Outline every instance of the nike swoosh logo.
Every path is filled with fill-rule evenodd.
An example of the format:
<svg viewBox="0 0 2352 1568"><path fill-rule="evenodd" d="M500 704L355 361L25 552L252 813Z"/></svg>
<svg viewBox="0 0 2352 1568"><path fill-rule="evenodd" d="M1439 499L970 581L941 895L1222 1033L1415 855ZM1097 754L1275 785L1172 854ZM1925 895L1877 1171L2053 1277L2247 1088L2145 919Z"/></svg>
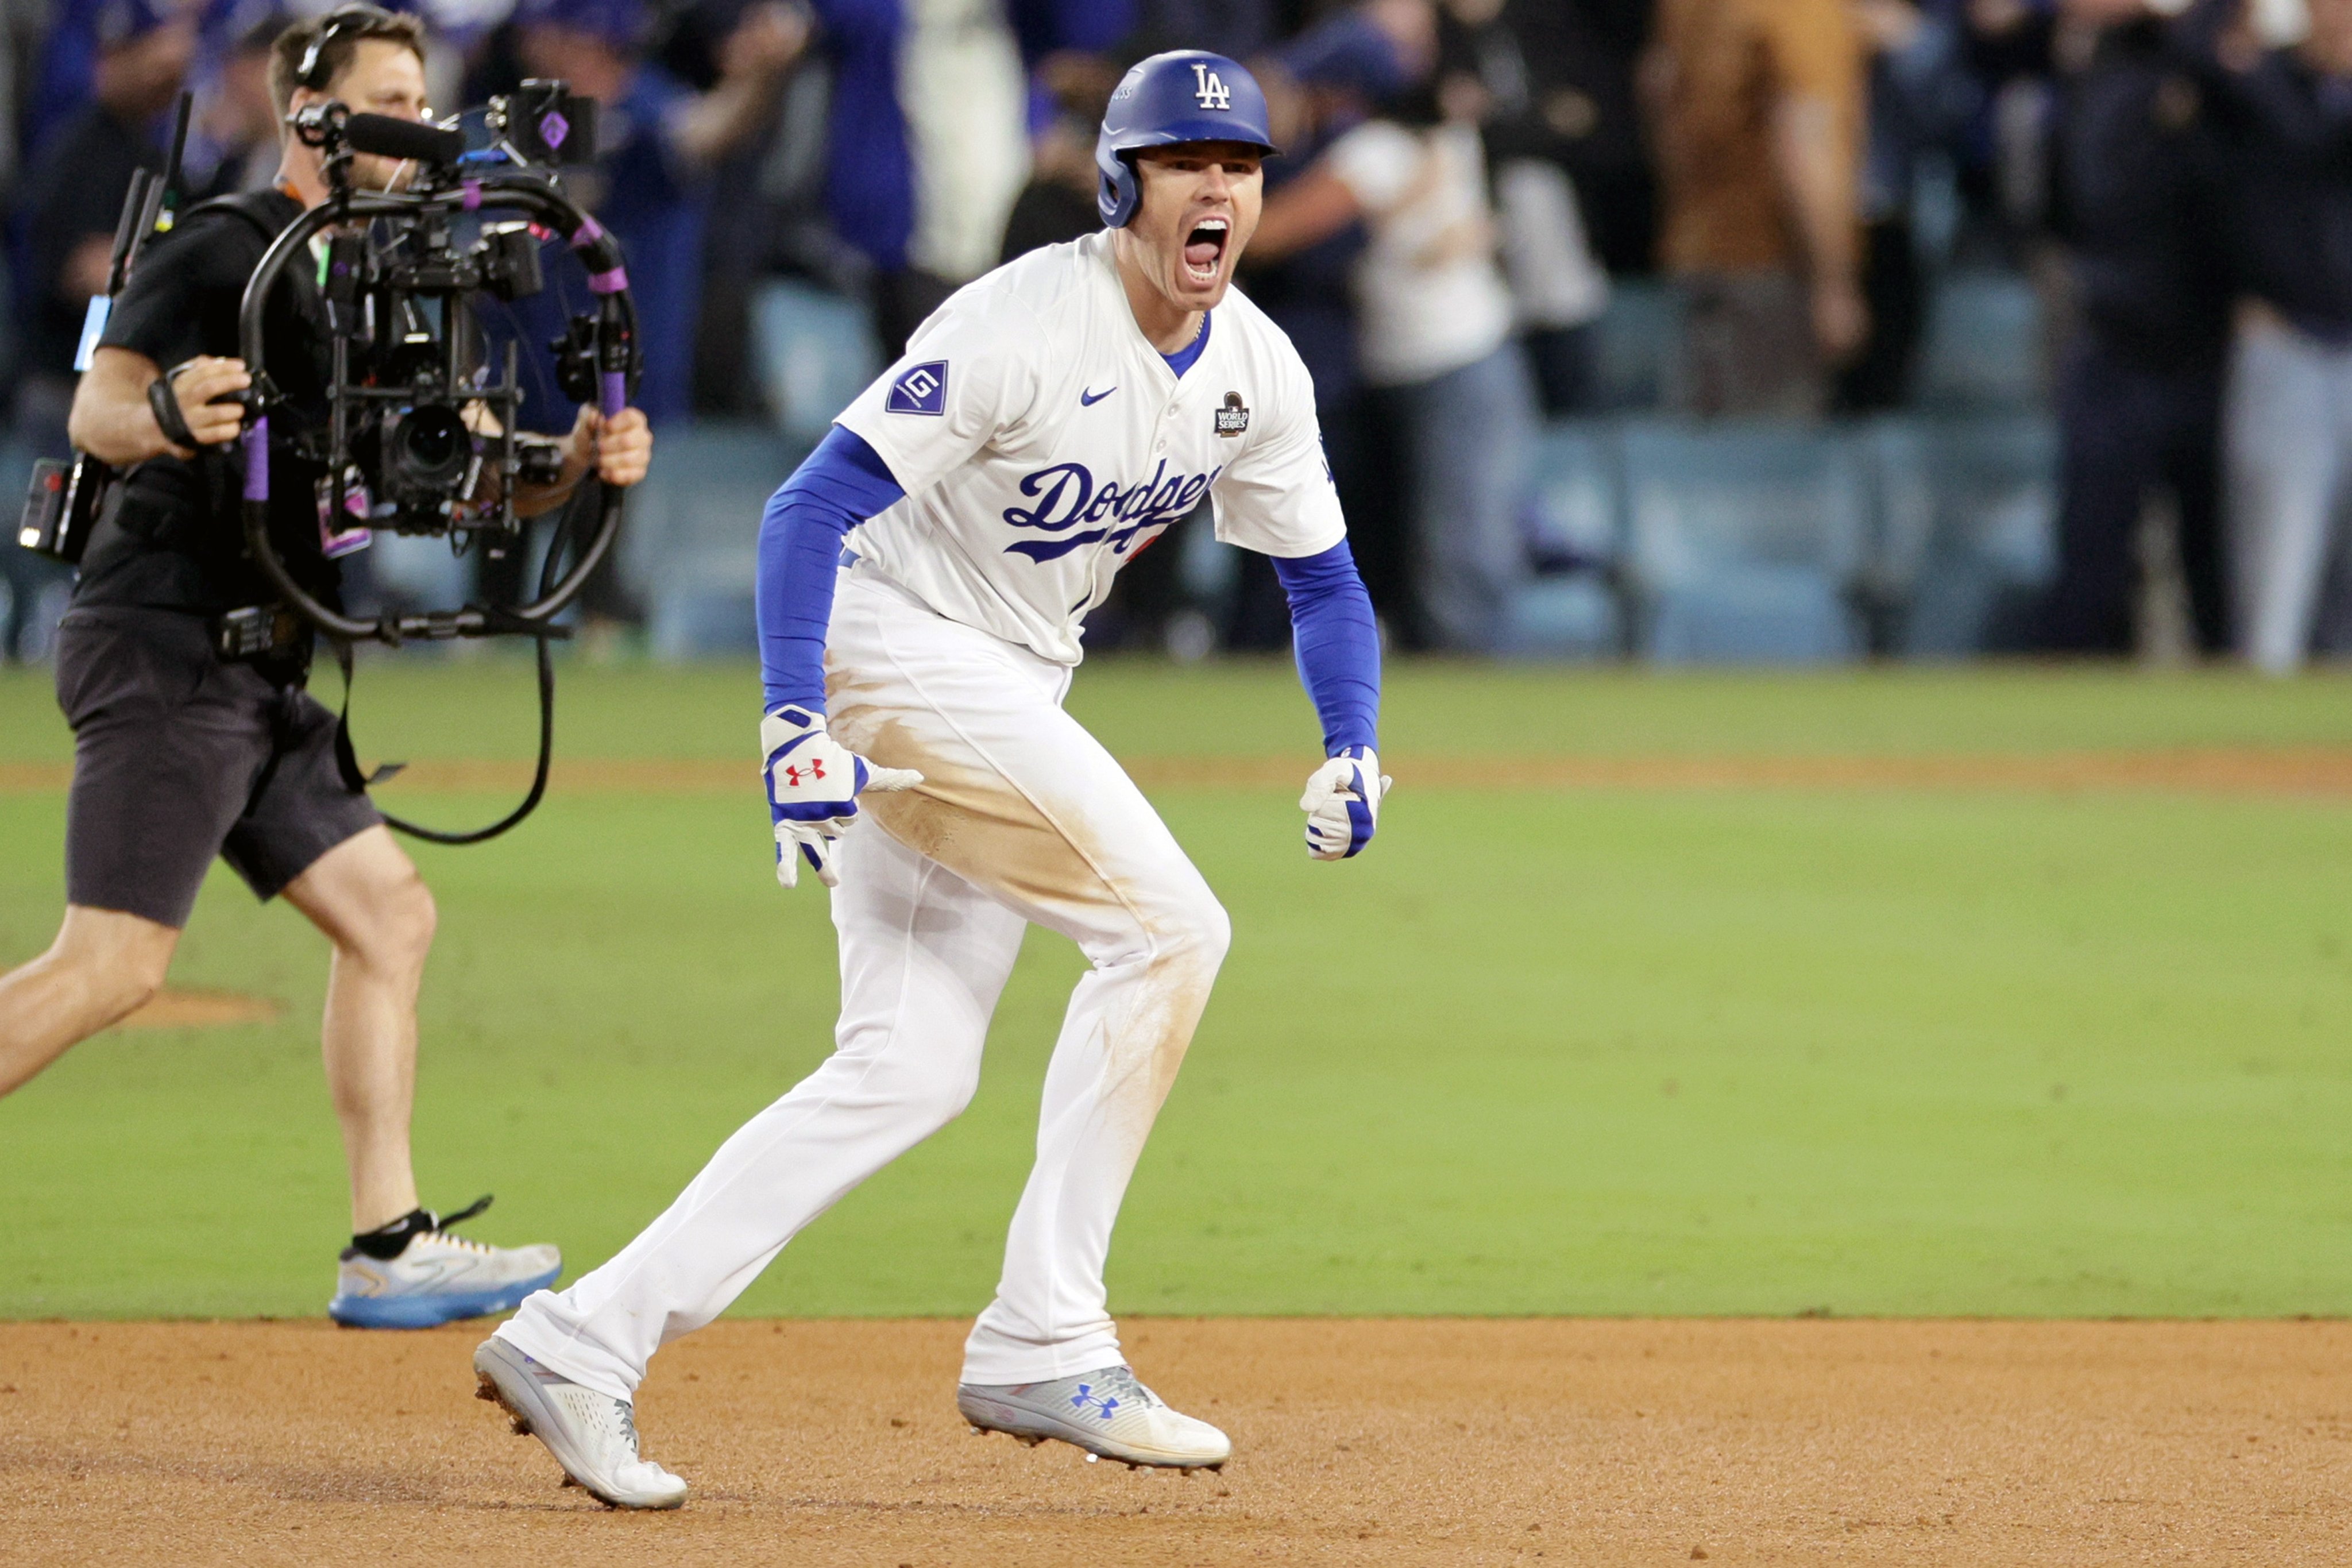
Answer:
<svg viewBox="0 0 2352 1568"><path fill-rule="evenodd" d="M1116 392L1118 388L1116 385L1100 393L1092 393L1082 389L1081 401L1083 406L1090 406Z"/></svg>

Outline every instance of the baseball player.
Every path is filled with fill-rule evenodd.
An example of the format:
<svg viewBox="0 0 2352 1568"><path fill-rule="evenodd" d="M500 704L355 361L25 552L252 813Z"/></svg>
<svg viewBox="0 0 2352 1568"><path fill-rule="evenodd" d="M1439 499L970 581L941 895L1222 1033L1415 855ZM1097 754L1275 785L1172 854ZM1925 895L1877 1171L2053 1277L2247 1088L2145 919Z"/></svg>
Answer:
<svg viewBox="0 0 2352 1568"><path fill-rule="evenodd" d="M1380 673L1376 631L1320 447L1311 381L1289 341L1229 284L1261 210L1260 159L1272 153L1263 94L1242 67L1213 54L1178 51L1138 64L1113 95L1097 142L1105 232L1024 257L961 289L916 332L904 357L856 400L766 509L758 595L767 703L761 735L782 883L809 868L830 889L843 979L836 1054L728 1141L679 1198L620 1254L561 1294L539 1291L475 1355L481 1390L544 1442L573 1480L615 1507L677 1507L688 1485L639 1455L631 1400L656 1348L718 1316L794 1235L863 1180L955 1117L975 1090L989 1018L1032 921L1073 938L1093 965L1076 989L1045 1079L1035 1163L1012 1224L1001 1284L968 1339L957 1405L974 1428L1064 1441L1132 1465L1213 1468L1231 1453L1222 1431L1166 1406L1124 1363L1103 1279L1114 1221L1145 1139L1184 1055L1230 938L1226 914L1139 790L1061 705L1081 655L1081 624L1125 562L1209 497L1220 539L1272 555L1292 606L1298 665L1323 726L1326 753L1302 800L1311 856L1344 859L1370 843L1384 787L1375 754Z"/></svg>

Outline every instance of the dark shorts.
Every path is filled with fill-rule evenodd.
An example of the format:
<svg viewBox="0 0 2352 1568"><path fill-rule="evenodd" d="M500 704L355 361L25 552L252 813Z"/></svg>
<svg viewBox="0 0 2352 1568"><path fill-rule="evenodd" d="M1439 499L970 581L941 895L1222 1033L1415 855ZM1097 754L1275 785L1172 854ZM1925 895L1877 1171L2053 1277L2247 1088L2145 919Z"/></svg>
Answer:
<svg viewBox="0 0 2352 1568"><path fill-rule="evenodd" d="M58 701L77 737L67 837L68 898L71 904L129 912L174 928L184 927L211 859L219 854L264 900L273 897L330 849L383 820L364 794L346 787L334 758L335 716L300 689L279 686L253 666L224 663L214 654L205 618L168 611L93 606L74 609L62 620L55 647Z"/></svg>

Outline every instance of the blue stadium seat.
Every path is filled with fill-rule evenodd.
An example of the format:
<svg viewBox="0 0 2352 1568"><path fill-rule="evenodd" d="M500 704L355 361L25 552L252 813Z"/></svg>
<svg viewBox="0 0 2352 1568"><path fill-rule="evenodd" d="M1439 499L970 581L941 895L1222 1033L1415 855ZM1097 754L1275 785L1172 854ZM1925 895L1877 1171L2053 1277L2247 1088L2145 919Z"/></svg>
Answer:
<svg viewBox="0 0 2352 1568"><path fill-rule="evenodd" d="M620 546L623 578L647 608L649 646L657 658L751 652L756 643L752 607L758 531L766 500L810 448L762 425L707 424L665 430L659 437L658 458L646 482L633 494Z"/></svg>
<svg viewBox="0 0 2352 1568"><path fill-rule="evenodd" d="M1617 657L1625 651L1627 622L1618 595L1608 584L1593 576L1541 579L1520 590L1510 607L1499 647L1509 657L1552 659L1588 659Z"/></svg>
<svg viewBox="0 0 2352 1568"><path fill-rule="evenodd" d="M773 279L760 286L751 305L754 354L770 407L785 433L811 446L821 439L829 424L881 370L873 342L869 313L863 304L798 279Z"/></svg>
<svg viewBox="0 0 2352 1568"><path fill-rule="evenodd" d="M1836 431L1770 424L1653 422L1629 424L1621 437L1630 530L1629 565L1641 610L1641 650L1658 662L1812 663L1851 658L1862 650L1861 632L1848 602L1864 562L1869 508L1864 471L1851 438Z"/></svg>
<svg viewBox="0 0 2352 1568"><path fill-rule="evenodd" d="M1192 513L1171 527L1170 536L1155 542L1158 548L1174 548L1180 552L1178 574L1187 602L1196 606L1228 606L1239 584L1244 552L1240 548L1223 543L1214 536L1214 503L1205 495Z"/></svg>
<svg viewBox="0 0 2352 1568"><path fill-rule="evenodd" d="M2058 442L2052 422L2040 415L2013 415L1948 419L1892 418L1876 423L1866 437L1876 478L1879 523L1869 575L1897 608L1893 650L1909 658L1950 658L2022 649L2030 631L2026 619L2055 573Z"/></svg>
<svg viewBox="0 0 2352 1568"><path fill-rule="evenodd" d="M1525 531L1548 574L1523 590L1510 614L1502 646L1509 652L1530 657L1577 658L1604 657L1627 651L1628 606L1623 603L1626 520L1617 445L1611 426L1599 421L1553 423L1541 433L1531 454Z"/></svg>
<svg viewBox="0 0 2352 1568"><path fill-rule="evenodd" d="M2029 280L2021 275L1989 270L1958 271L1943 279L1931 298L1914 397L1921 410L1947 413L2018 412L2040 408L2047 401L2047 345L2041 299Z"/></svg>
<svg viewBox="0 0 2352 1568"><path fill-rule="evenodd" d="M1529 531L1547 546L1568 550L1581 557L1613 562L1623 552L1625 520L1618 452L1611 426L1600 421L1562 421L1542 429L1530 454L1527 501Z"/></svg>
<svg viewBox="0 0 2352 1568"><path fill-rule="evenodd" d="M1670 284L1655 280L1612 280L1610 305L1595 325L1595 395L1599 408L1612 412L1648 412L1664 406L1682 334L1681 298Z"/></svg>
<svg viewBox="0 0 2352 1568"><path fill-rule="evenodd" d="M749 566L744 564L740 576L715 559L704 558L668 578L648 605L647 646L654 658L673 662L702 658L747 656L757 653L757 619Z"/></svg>

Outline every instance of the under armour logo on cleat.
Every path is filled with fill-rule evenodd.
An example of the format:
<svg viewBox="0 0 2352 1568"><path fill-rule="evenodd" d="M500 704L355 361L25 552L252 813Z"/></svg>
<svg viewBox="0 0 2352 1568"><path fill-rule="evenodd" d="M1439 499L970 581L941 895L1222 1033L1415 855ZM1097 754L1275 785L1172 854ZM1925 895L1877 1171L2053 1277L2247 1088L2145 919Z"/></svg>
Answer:
<svg viewBox="0 0 2352 1568"><path fill-rule="evenodd" d="M1071 1400L1074 1408L1081 1412L1092 1411L1108 1422L1121 1402L1117 1397L1094 1394L1091 1384L1080 1384Z"/></svg>

